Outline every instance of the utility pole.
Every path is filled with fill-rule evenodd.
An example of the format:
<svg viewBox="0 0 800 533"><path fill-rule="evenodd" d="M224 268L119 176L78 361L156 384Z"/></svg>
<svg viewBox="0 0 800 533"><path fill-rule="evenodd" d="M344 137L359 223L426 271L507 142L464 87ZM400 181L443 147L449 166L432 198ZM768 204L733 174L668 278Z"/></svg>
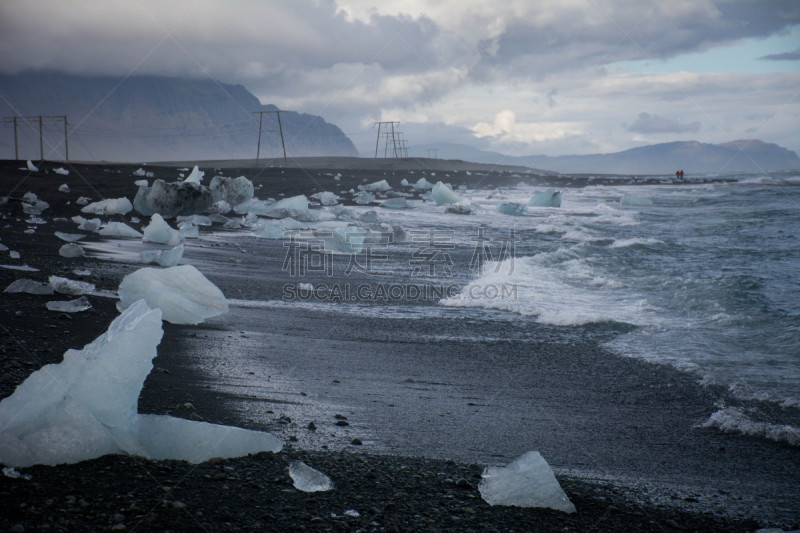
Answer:
<svg viewBox="0 0 800 533"><path fill-rule="evenodd" d="M44 119L50 119L63 120L64 124L65 156L66 161L69 161L68 144L68 120L67 115L47 116L37 115L39 116L23 116L3 117L4 122L13 122L14 132L15 159L19 160L18 139L18 120L22 119L28 122L34 120L38 122L39 137L40 143L40 159L44 161L43 134Z"/></svg>
<svg viewBox="0 0 800 533"><path fill-rule="evenodd" d="M18 141L18 130L17 132L18 124L18 119L21 117L15 116L11 117L4 117L2 121L9 123L13 123L14 135L14 142L15 160L19 160Z"/></svg>
<svg viewBox="0 0 800 533"><path fill-rule="evenodd" d="M431 153L435 154L434 155L433 159L438 159L438 149L426 149L426 153L428 158L431 158Z"/></svg>
<svg viewBox="0 0 800 533"><path fill-rule="evenodd" d="M263 118L263 113L275 113L277 116L282 147L283 151L284 163L285 167L288 164L284 139L282 129L282 125L280 117L280 113L284 113L287 111L281 110L269 110L265 111L252 112L259 115L259 125L258 142L256 164L257 168L259 164L261 138Z"/></svg>
<svg viewBox="0 0 800 533"><path fill-rule="evenodd" d="M384 135L386 136L384 156L385 157L388 150L389 136L391 136L394 156L396 158L398 157L397 146L397 138L395 130L393 125L401 123L398 121L380 121L373 124L378 126L378 132L376 140L376 147L375 158L377 158L378 152L378 147L381 135L381 129L382 125L389 124L391 128L391 132L385 132Z"/></svg>

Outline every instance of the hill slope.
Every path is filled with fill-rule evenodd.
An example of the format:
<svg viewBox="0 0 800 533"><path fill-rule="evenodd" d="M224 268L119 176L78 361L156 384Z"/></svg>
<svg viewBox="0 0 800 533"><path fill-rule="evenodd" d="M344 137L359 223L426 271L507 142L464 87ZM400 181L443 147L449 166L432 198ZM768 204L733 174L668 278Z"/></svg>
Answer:
<svg viewBox="0 0 800 533"><path fill-rule="evenodd" d="M126 78L76 76L50 72L31 72L15 75L0 75L0 110L3 116L68 115L70 159L79 160L151 161L163 160L255 157L258 133L258 117L253 111L278 109L273 106L262 106L256 97L240 85L223 84L213 80L186 79L152 76L134 76ZM289 111L280 115L288 156L310 156L323 155L352 156L358 154L352 143L337 126L328 123L318 116ZM265 114L262 128L261 149L262 158L282 155L276 114ZM63 125L51 118L45 121L45 158L64 158ZM39 159L38 121L21 125L19 132L20 157ZM0 141L1 157L13 157L13 133L7 127Z"/></svg>

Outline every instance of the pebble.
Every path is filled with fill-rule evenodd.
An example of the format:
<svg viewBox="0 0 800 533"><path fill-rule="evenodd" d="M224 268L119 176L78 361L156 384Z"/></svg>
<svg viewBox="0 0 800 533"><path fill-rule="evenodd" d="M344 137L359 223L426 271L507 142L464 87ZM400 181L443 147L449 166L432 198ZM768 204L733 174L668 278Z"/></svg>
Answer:
<svg viewBox="0 0 800 533"><path fill-rule="evenodd" d="M340 426L349 426L349 422L348 422L344 420L338 420L335 424L335 425Z"/></svg>
<svg viewBox="0 0 800 533"><path fill-rule="evenodd" d="M351 442L352 445L361 445L363 444L361 440L357 438L353 438Z"/></svg>

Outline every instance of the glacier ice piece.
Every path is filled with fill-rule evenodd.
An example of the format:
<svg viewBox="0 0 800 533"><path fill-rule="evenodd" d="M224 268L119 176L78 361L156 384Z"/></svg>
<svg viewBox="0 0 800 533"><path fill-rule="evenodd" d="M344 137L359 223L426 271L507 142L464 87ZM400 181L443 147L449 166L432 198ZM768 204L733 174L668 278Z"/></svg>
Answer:
<svg viewBox="0 0 800 533"><path fill-rule="evenodd" d="M529 206L538 207L561 207L561 193L553 190L554 189L546 189L546 190L538 192L532 197L528 204Z"/></svg>
<svg viewBox="0 0 800 533"><path fill-rule="evenodd" d="M25 278L14 280L3 292L10 293L25 293L39 295L50 295L54 294L54 290L49 284Z"/></svg>
<svg viewBox="0 0 800 533"><path fill-rule="evenodd" d="M325 250L330 251L348 254L358 254L363 250L364 244L367 234L363 228L356 226L334 228L321 233L325 243Z"/></svg>
<svg viewBox="0 0 800 533"><path fill-rule="evenodd" d="M653 205L650 199L632 194L624 194L620 201L620 205L635 206L648 206Z"/></svg>
<svg viewBox="0 0 800 533"><path fill-rule="evenodd" d="M214 214L224 215L230 212L232 208L230 204L224 200L220 200L213 203L211 207L208 208L207 212Z"/></svg>
<svg viewBox="0 0 800 533"><path fill-rule="evenodd" d="M148 187L149 185L149 181L145 179L141 180L137 180L133 183L138 187Z"/></svg>
<svg viewBox="0 0 800 533"><path fill-rule="evenodd" d="M134 238L142 238L143 234L135 229L122 222L108 222L105 226L97 232L101 235L111 237Z"/></svg>
<svg viewBox="0 0 800 533"><path fill-rule="evenodd" d="M107 331L81 350L67 350L61 363L48 365L32 374L8 397L0 401L0 462L17 468L40 464L52 465L82 461L113 453L124 453L159 459L175 459L198 462L215 457L231 457L264 451L280 452L281 442L271 434L157 415L140 415L137 411L139 395L162 336L161 312L149 308L143 300L133 304L111 323Z"/></svg>
<svg viewBox="0 0 800 533"><path fill-rule="evenodd" d="M304 492L312 492L327 491L333 489L333 484L330 478L323 473L309 466L301 460L294 460L289 467L289 474L293 481L294 488Z"/></svg>
<svg viewBox="0 0 800 533"><path fill-rule="evenodd" d="M50 206L48 203L39 199L35 193L29 191L22 196L22 206L24 214L33 215L39 215Z"/></svg>
<svg viewBox="0 0 800 533"><path fill-rule="evenodd" d="M134 208L128 199L123 197L124 198L111 199L107 199L92 203L83 207L81 213L101 215L106 216L119 214L122 215L126 214Z"/></svg>
<svg viewBox="0 0 800 533"><path fill-rule="evenodd" d="M491 505L497 505L527 507L548 507L568 513L575 513L575 507L564 492L547 462L537 451L529 451L516 459L504 467L489 466L484 469L478 489L483 499Z"/></svg>
<svg viewBox="0 0 800 533"><path fill-rule="evenodd" d="M308 207L308 198L304 195L299 195L278 201L263 213L264 216L281 219L288 218L292 218L304 222L313 222L319 219L318 213L311 211Z"/></svg>
<svg viewBox="0 0 800 533"><path fill-rule="evenodd" d="M233 208L234 212L238 214L246 214L263 215L269 211L275 204L275 201L265 200L261 200L255 197L245 202L241 203Z"/></svg>
<svg viewBox="0 0 800 533"><path fill-rule="evenodd" d="M376 196L372 192L366 191L361 191L353 196L353 201L357 204L362 205L366 205L376 201Z"/></svg>
<svg viewBox="0 0 800 533"><path fill-rule="evenodd" d="M179 245L168 250L147 250L139 253L138 255L140 263L155 263L165 267L169 267L176 266L182 257L184 250L184 244L179 244Z"/></svg>
<svg viewBox="0 0 800 533"><path fill-rule="evenodd" d="M101 219L98 218L88 219L78 215L79 216L74 216L70 219L75 223L78 224L78 229L86 231L97 232L100 227L101 227L102 223Z"/></svg>
<svg viewBox="0 0 800 533"><path fill-rule="evenodd" d="M176 216L202 213L212 205L215 201L209 188L196 183L176 182L168 183L160 179L156 179L151 187L140 187L134 199L133 205L136 211L145 216L150 216L156 213L166 216Z"/></svg>
<svg viewBox="0 0 800 533"><path fill-rule="evenodd" d="M190 222L180 222L179 225L179 231L184 239L191 238L199 238L199 226L196 225Z"/></svg>
<svg viewBox="0 0 800 533"><path fill-rule="evenodd" d="M54 167L53 172L59 175L65 175L63 176L69 175L69 170L66 169L62 167L58 167L60 168L55 168Z"/></svg>
<svg viewBox="0 0 800 533"><path fill-rule="evenodd" d="M254 198L254 187L252 182L244 176L232 178L221 176L214 176L210 184L210 188L215 202L221 201L225 201L231 206L235 206Z"/></svg>
<svg viewBox="0 0 800 533"><path fill-rule="evenodd" d="M85 253L82 247L75 243L67 243L59 248L59 255L66 258L84 257Z"/></svg>
<svg viewBox="0 0 800 533"><path fill-rule="evenodd" d="M94 284L87 282L79 281L52 275L49 278L49 283L54 290L59 293L69 295L78 296L95 292L96 288Z"/></svg>
<svg viewBox="0 0 800 533"><path fill-rule="evenodd" d="M311 198L317 199L322 205L327 206L333 206L337 204L341 198L333 192L325 191L311 195Z"/></svg>
<svg viewBox="0 0 800 533"><path fill-rule="evenodd" d="M408 207L408 204L405 198L401 197L397 198L392 198L385 201L381 203L381 207L392 209L404 209Z"/></svg>
<svg viewBox="0 0 800 533"><path fill-rule="evenodd" d="M77 199L75 203L78 205L86 205L90 203L91 202L91 198L83 196L82 196Z"/></svg>
<svg viewBox="0 0 800 533"><path fill-rule="evenodd" d="M524 214L526 210L526 206L524 204L513 202L506 202L498 205L497 210L499 213L508 215L513 216L520 216Z"/></svg>
<svg viewBox="0 0 800 533"><path fill-rule="evenodd" d="M440 181L432 187L432 199L435 201L437 205L443 205L454 204L460 202L461 198L457 193L453 191L451 186Z"/></svg>
<svg viewBox="0 0 800 533"><path fill-rule="evenodd" d="M65 183L63 184L62 184L58 187L58 191L64 193L70 193L70 189L68 185Z"/></svg>
<svg viewBox="0 0 800 533"><path fill-rule="evenodd" d="M418 181L411 185L416 189L421 190L429 190L433 188L434 186L433 184L429 182L426 178L422 177Z"/></svg>
<svg viewBox="0 0 800 533"><path fill-rule="evenodd" d="M74 234L56 231L55 236L62 240L66 242L75 242L79 240L84 238L86 236L83 234Z"/></svg>
<svg viewBox="0 0 800 533"><path fill-rule="evenodd" d="M141 299L145 299L150 307L161 309L164 320L177 324L197 325L207 319L228 312L228 304L222 292L192 265L181 265L163 269L145 267L125 276L118 289L120 300L118 307L124 309Z"/></svg>
<svg viewBox="0 0 800 533"><path fill-rule="evenodd" d="M410 184L406 178L403 178L401 181L401 186L408 187L406 186L410 186Z"/></svg>
<svg viewBox="0 0 800 533"><path fill-rule="evenodd" d="M0 268L19 271L28 272L38 272L39 269L25 265L18 265L0 264Z"/></svg>
<svg viewBox="0 0 800 533"><path fill-rule="evenodd" d="M91 304L86 296L82 296L76 299L68 301L48 301L46 304L46 308L51 311L71 313L85 311L91 308Z"/></svg>
<svg viewBox="0 0 800 533"><path fill-rule="evenodd" d="M163 218L160 214L156 213L151 216L151 220L149 224L143 228L143 241L164 244L171 246L175 246L181 242L183 237L179 231L172 228Z"/></svg>
<svg viewBox="0 0 800 533"><path fill-rule="evenodd" d="M31 160L27 160L26 165L27 170L33 172L38 172L39 169L33 164Z"/></svg>
<svg viewBox="0 0 800 533"><path fill-rule="evenodd" d="M184 183L188 183L200 185L206 172L199 170L199 166L195 165L189 175L184 181Z"/></svg>
<svg viewBox="0 0 800 533"><path fill-rule="evenodd" d="M384 192L388 191L392 188L385 179L372 183L364 185L359 185L358 188L360 191L379 192Z"/></svg>
<svg viewBox="0 0 800 533"><path fill-rule="evenodd" d="M146 171L142 168L140 168L132 172L132 175L138 177L143 177L146 175Z"/></svg>
<svg viewBox="0 0 800 533"><path fill-rule="evenodd" d="M188 222L194 225L201 226L211 226L213 223L213 221L209 216L197 215L185 216L180 216L176 218L179 223L184 222Z"/></svg>

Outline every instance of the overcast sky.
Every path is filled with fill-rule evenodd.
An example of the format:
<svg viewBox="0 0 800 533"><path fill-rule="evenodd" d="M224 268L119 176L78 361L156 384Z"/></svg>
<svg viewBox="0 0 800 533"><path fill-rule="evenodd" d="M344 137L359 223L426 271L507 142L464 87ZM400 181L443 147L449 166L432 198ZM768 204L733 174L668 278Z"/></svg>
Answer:
<svg viewBox="0 0 800 533"><path fill-rule="evenodd" d="M800 0L673 0L643 1L605 0L321 0L0 0L0 72L11 73L26 69L57 69L72 73L120 75L154 74L208 77L245 86L266 104L319 115L341 127L365 155L375 148L374 120L399 120L410 146L441 141L462 143L515 155L613 152L651 143L689 139L715 143L750 137L776 143L800 153Z"/></svg>

